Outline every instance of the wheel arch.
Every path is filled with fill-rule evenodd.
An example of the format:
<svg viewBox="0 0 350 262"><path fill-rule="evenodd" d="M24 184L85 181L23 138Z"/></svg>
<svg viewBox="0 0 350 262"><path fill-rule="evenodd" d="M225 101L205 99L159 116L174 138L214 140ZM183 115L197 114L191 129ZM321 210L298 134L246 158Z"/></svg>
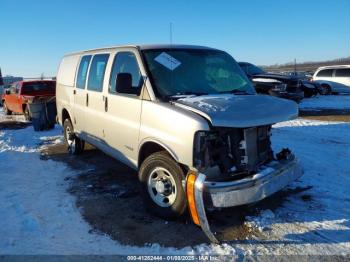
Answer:
<svg viewBox="0 0 350 262"><path fill-rule="evenodd" d="M332 88L332 87L331 83L327 82L321 82L320 85L323 86L327 86L331 88Z"/></svg>
<svg viewBox="0 0 350 262"><path fill-rule="evenodd" d="M167 146L159 141L158 141L154 139L147 139L141 143L138 153L138 167L140 167L144 160L150 155L157 152L164 151L168 153L175 161L179 163L177 155Z"/></svg>
<svg viewBox="0 0 350 262"><path fill-rule="evenodd" d="M333 88L332 84L328 82L324 82L320 84L321 88L327 89L326 93L325 94L327 95L332 93L334 89Z"/></svg>
<svg viewBox="0 0 350 262"><path fill-rule="evenodd" d="M315 82L319 84L319 86L330 86L328 87L332 88L332 83L330 81L324 80L316 80Z"/></svg>
<svg viewBox="0 0 350 262"><path fill-rule="evenodd" d="M63 108L62 111L61 116L62 124L63 126L64 121L67 119L71 119L70 115L67 109L65 108Z"/></svg>

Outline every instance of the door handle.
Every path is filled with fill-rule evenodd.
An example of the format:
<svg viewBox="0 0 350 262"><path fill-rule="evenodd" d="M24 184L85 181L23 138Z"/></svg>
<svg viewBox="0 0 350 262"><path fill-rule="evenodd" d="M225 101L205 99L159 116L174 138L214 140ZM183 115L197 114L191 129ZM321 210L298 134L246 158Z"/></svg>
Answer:
<svg viewBox="0 0 350 262"><path fill-rule="evenodd" d="M74 88L73 93L74 96L76 94L76 90Z"/></svg>
<svg viewBox="0 0 350 262"><path fill-rule="evenodd" d="M109 111L108 110L108 97L104 97L105 107L105 112Z"/></svg>
<svg viewBox="0 0 350 262"><path fill-rule="evenodd" d="M89 96L87 92L86 97L86 106L90 105L89 104Z"/></svg>

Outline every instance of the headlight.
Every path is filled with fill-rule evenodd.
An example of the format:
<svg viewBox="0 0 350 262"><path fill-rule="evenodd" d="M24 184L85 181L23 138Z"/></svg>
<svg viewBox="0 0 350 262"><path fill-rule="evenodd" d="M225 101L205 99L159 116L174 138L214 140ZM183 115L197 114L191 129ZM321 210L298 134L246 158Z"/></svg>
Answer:
<svg viewBox="0 0 350 262"><path fill-rule="evenodd" d="M194 138L193 155L193 163L194 167L198 168L204 166L205 166L206 159L207 149L206 144L207 142L210 138L210 134L213 134L209 131L197 131Z"/></svg>

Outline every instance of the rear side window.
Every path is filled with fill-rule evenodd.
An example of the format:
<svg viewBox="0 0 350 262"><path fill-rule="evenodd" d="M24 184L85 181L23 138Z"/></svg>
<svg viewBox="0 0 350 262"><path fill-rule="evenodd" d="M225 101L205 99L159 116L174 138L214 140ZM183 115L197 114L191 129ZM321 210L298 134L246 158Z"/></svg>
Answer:
<svg viewBox="0 0 350 262"><path fill-rule="evenodd" d="M350 68L345 68L343 69L337 69L335 73L335 76L338 77L350 77Z"/></svg>
<svg viewBox="0 0 350 262"><path fill-rule="evenodd" d="M83 56L80 63L78 71L77 79L77 83L76 84L77 88L84 89L85 87L87 75L87 73L90 61L92 56L90 55L86 55L88 56Z"/></svg>
<svg viewBox="0 0 350 262"><path fill-rule="evenodd" d="M317 77L332 77L333 69L326 69L319 71L317 75Z"/></svg>
<svg viewBox="0 0 350 262"><path fill-rule="evenodd" d="M89 73L87 90L88 89L89 90L101 92L103 88L103 83L105 71L109 56L109 54L99 54L94 56L91 65Z"/></svg>
<svg viewBox="0 0 350 262"><path fill-rule="evenodd" d="M131 52L119 52L115 57L112 70L111 73L109 85L109 91L113 93L117 92L116 91L116 80L117 74L122 73L130 73L132 76L132 85L135 90L139 89L140 87L141 79L141 75L140 71L135 55Z"/></svg>

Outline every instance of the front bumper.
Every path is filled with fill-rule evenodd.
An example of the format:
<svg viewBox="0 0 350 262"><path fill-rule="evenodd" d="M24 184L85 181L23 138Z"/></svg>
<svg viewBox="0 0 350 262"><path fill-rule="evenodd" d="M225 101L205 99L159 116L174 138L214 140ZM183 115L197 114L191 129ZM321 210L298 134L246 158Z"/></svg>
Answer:
<svg viewBox="0 0 350 262"><path fill-rule="evenodd" d="M289 160L275 161L266 165L256 174L250 177L239 180L226 182L220 182L206 181L206 176L201 173L198 174L194 185L194 195L197 215L199 219L201 228L210 240L215 243L219 242L211 231L207 220L204 201L204 197L209 200L210 200L212 205L219 208L243 205L253 203L263 199L279 191L298 178L304 173L298 159L294 157Z"/></svg>
<svg viewBox="0 0 350 262"><path fill-rule="evenodd" d="M214 207L229 207L243 205L253 203L263 199L282 189L302 175L302 169L297 158L292 159L294 160L284 160L280 162L275 161L263 167L260 172L250 177L236 181L226 182L214 182L206 181L204 184L204 191L209 197Z"/></svg>

